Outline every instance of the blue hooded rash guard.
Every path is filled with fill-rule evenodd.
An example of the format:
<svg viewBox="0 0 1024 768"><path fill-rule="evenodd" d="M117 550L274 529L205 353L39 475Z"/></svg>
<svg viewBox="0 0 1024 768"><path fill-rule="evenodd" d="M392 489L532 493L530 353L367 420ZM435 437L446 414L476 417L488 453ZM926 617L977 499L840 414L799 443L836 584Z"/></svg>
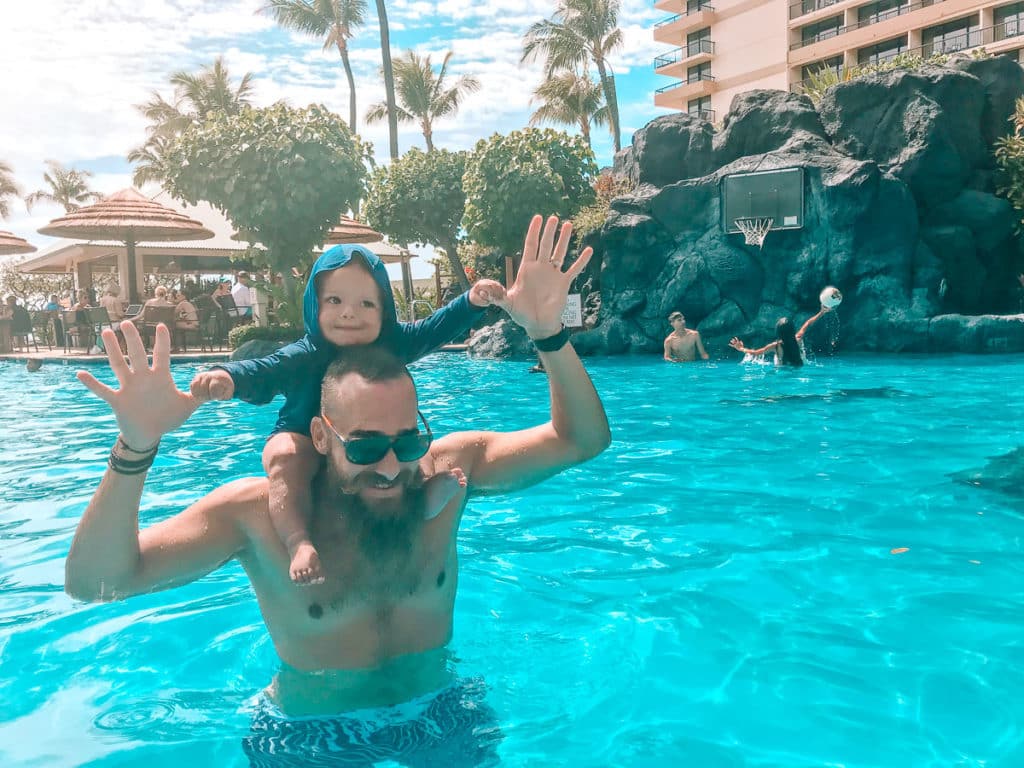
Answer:
<svg viewBox="0 0 1024 768"><path fill-rule="evenodd" d="M345 348L333 345L323 337L319 324L318 278L321 274L348 265L358 253L370 267L371 273L381 292L382 326L375 344L383 346L407 363L420 358L467 330L483 311L470 303L468 293L464 293L425 319L414 323L398 322L389 276L382 261L365 247L358 245L339 245L326 250L315 262L305 289L303 303L304 337L261 359L237 361L215 366L228 372L234 383L234 397L255 404L269 403L278 393L286 396L272 434L283 431L309 435L310 420L319 413L321 381L328 366Z"/></svg>

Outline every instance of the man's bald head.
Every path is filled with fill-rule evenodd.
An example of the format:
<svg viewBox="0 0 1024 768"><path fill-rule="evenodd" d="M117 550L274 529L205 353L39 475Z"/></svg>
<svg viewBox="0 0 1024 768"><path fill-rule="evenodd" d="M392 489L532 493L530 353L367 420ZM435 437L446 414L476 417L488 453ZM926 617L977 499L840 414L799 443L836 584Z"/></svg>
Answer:
<svg viewBox="0 0 1024 768"><path fill-rule="evenodd" d="M410 373L402 361L389 351L375 346L346 347L341 356L330 365L322 380L321 393L321 409L329 414L339 409L348 410L360 404L351 402L353 397L365 392L369 384L408 382L411 389L415 408L416 391Z"/></svg>

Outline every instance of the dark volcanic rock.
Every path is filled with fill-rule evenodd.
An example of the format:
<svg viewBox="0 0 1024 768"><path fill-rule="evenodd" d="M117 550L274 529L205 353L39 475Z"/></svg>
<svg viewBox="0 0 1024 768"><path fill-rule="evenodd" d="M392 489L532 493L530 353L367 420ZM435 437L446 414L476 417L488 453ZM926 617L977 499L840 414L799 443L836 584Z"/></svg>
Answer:
<svg viewBox="0 0 1024 768"><path fill-rule="evenodd" d="M1016 61L1004 56L994 56L987 58L966 57L955 63L955 67L977 78L983 86L986 99L982 115L981 129L983 138L987 146L991 145L997 138L1010 132L1012 128L1009 121L1014 111L1016 99L1024 95L1024 69Z"/></svg>
<svg viewBox="0 0 1024 768"><path fill-rule="evenodd" d="M774 90L754 90L734 96L729 112L724 119L723 130L715 136L713 144L718 165L725 165L745 156L764 154L781 148L800 131L825 139L827 135L820 117L808 97L787 92Z"/></svg>
<svg viewBox="0 0 1024 768"><path fill-rule="evenodd" d="M486 358L499 358L526 359L536 356L536 352L532 342L522 327L505 317L494 324L480 329L473 334L468 343L468 353L471 357Z"/></svg>
<svg viewBox="0 0 1024 768"><path fill-rule="evenodd" d="M622 151L615 157L614 171L629 178L635 185L648 184L663 186L684 179L704 175L713 169L712 140L714 127L706 121L686 114L673 114L656 118L634 134L632 147Z"/></svg>
<svg viewBox="0 0 1024 768"><path fill-rule="evenodd" d="M985 91L977 77L948 67L913 72L898 70L872 75L840 84L826 92L819 106L823 125L837 148L855 158L874 161L908 185L920 205L930 207L954 199L967 183L976 167L985 162L986 147L980 130L985 103Z"/></svg>

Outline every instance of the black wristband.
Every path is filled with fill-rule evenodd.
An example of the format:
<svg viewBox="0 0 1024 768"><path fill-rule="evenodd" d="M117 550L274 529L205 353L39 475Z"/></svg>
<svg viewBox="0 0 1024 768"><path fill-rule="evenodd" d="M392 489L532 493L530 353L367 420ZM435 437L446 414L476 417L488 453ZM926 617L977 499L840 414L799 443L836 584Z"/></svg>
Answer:
<svg viewBox="0 0 1024 768"><path fill-rule="evenodd" d="M159 441L144 453L131 449L120 437L108 457L108 467L116 473L124 475L134 475L146 473L152 465L159 448ZM139 459L128 459L116 451L120 445L134 453L141 454Z"/></svg>
<svg viewBox="0 0 1024 768"><path fill-rule="evenodd" d="M569 341L569 330L563 325L559 332L546 338L533 340L534 345L538 351L547 352L553 352L561 349Z"/></svg>

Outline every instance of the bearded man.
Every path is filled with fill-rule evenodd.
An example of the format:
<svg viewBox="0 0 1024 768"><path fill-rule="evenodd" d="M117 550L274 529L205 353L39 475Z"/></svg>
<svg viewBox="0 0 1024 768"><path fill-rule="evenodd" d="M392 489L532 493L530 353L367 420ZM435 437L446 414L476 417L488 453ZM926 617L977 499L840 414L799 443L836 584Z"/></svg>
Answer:
<svg viewBox="0 0 1024 768"><path fill-rule="evenodd" d="M469 493L527 487L597 455L609 444L610 434L603 406L560 321L570 284L589 262L589 247L566 271L562 269L572 230L552 217L544 228L538 215L529 226L520 271L501 306L534 340L548 375L551 419L521 432L456 432L435 440L418 407L415 385L404 367L380 349L349 354L331 367L322 384L321 414L311 422L311 439L326 461L314 487L315 511L310 530L326 577L321 585L299 586L288 577L288 554L269 520L266 478L248 478L223 485L176 516L139 531L138 510L145 478L163 435L181 425L198 406L193 396L177 390L170 373L168 329L158 328L151 368L137 330L125 328L129 362L113 351L108 357L121 389L110 389L83 370L78 379L113 408L120 430L107 471L80 522L66 563L66 592L85 601L106 601L187 584L232 560L239 560L252 584L264 620L283 666L266 693L268 701L286 715L336 713L415 700L432 718L432 725L403 724L396 733L364 733L356 722L332 730L329 742L337 747L342 734L366 755L384 742L401 746L372 752L374 759L402 759L410 744L420 742L417 764L451 764L443 750L472 755L467 739L487 729L478 689L452 688L444 649L451 637L458 574L457 533ZM297 735L274 718L255 722L250 752L279 753L283 744L321 744L322 730ZM422 502L422 479L439 471L454 474L463 486L440 512L429 518ZM106 349L119 350L111 335Z"/></svg>

